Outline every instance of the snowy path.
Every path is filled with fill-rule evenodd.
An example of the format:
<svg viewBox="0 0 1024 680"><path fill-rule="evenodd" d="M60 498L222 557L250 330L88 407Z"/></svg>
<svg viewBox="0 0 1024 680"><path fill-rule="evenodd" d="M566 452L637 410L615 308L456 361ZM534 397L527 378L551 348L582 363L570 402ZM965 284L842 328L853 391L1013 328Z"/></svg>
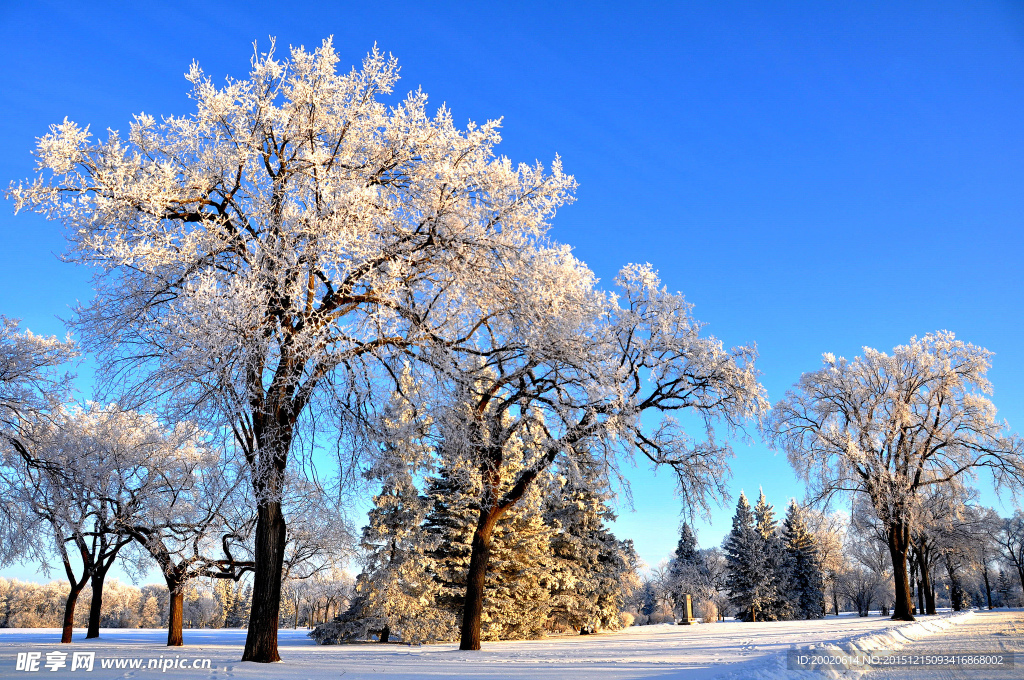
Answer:
<svg viewBox="0 0 1024 680"><path fill-rule="evenodd" d="M999 651L1016 653L1018 665L1013 669L975 671L940 669L876 669L863 676L864 680L959 680L963 679L992 680L1024 678L1024 610L995 610L988 612L978 612L970 620L917 642L906 645L899 652L903 654L947 654L959 652L986 652Z"/></svg>
<svg viewBox="0 0 1024 680"><path fill-rule="evenodd" d="M669 625L634 627L617 633L517 642L485 643L481 652L460 652L454 644L414 646L366 644L321 647L313 644L302 631L281 630L280 644L284 663L271 666L239 662L245 630L185 630L186 647L167 650L165 630L104 629L99 640L83 641L78 631L73 645L60 646L58 630L0 629L0 678L40 676L15 670L17 652L41 652L40 671L51 677L83 675L91 679L165 677L217 679L272 678L284 680L315 678L430 680L456 677L468 680L496 680L530 678L545 680L625 680L644 677L660 680L704 680L737 668L733 664L753 662L791 647L838 641L890 628L895 624L886 618L846 616L821 620L765 623L728 622L688 627ZM50 651L97 653L93 672L71 671L71 655L67 659L68 666L52 673L43 666ZM210 670L146 668L151 658L158 663L163 659L210 660ZM100 667L102 660L118 657L142 660L139 670Z"/></svg>

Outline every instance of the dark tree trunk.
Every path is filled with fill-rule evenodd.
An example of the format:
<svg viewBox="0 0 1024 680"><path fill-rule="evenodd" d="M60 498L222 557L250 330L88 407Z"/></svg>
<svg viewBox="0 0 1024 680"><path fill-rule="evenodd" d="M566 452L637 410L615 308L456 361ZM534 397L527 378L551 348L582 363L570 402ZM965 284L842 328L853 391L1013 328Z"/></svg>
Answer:
<svg viewBox="0 0 1024 680"><path fill-rule="evenodd" d="M281 588L286 536L286 525L280 501L261 499L258 504L258 512L255 539L255 568L250 619L242 660L266 663L280 661L277 641L281 596Z"/></svg>
<svg viewBox="0 0 1024 680"><path fill-rule="evenodd" d="M887 540L893 568L895 603L891 619L896 620L912 621L915 619L911 611L911 598L907 565L907 556L910 547L909 528L905 523L897 522L890 526L887 533Z"/></svg>
<svg viewBox="0 0 1024 680"><path fill-rule="evenodd" d="M105 578L106 570L98 566L92 575L91 582L92 592L90 609L86 639L98 638L101 619L101 615L103 591L103 585Z"/></svg>
<svg viewBox="0 0 1024 680"><path fill-rule="evenodd" d="M924 612L928 615L933 615L936 613L935 604L935 593L931 577L930 569L922 569L922 580L921 585L924 591L925 607Z"/></svg>
<svg viewBox="0 0 1024 680"><path fill-rule="evenodd" d="M832 590L832 601L834 613L837 617L839 615L838 596L835 585L833 585Z"/></svg>
<svg viewBox="0 0 1024 680"><path fill-rule="evenodd" d="M472 539L470 564L468 572L460 640L460 650L479 650L481 646L481 622L486 575L490 553L492 533L499 515L496 510L482 508L476 529Z"/></svg>
<svg viewBox="0 0 1024 680"><path fill-rule="evenodd" d="M987 606L989 610L994 609L992 599L990 582L989 575L987 567L987 563L983 564L983 569L984 583L986 592Z"/></svg>
<svg viewBox="0 0 1024 680"><path fill-rule="evenodd" d="M385 624L382 629L380 636L380 643L388 643L390 638L390 627Z"/></svg>
<svg viewBox="0 0 1024 680"><path fill-rule="evenodd" d="M83 578L81 582L76 585L72 585L66 600L63 619L61 643L71 643L74 624L74 613L79 596L84 587L86 580Z"/></svg>
<svg viewBox="0 0 1024 680"><path fill-rule="evenodd" d="M931 575L930 550L927 548L922 548L916 547L915 552L917 560L920 579L919 584L919 588L923 593L924 598L923 603L920 609L923 614L932 615L936 614L935 607L935 597Z"/></svg>

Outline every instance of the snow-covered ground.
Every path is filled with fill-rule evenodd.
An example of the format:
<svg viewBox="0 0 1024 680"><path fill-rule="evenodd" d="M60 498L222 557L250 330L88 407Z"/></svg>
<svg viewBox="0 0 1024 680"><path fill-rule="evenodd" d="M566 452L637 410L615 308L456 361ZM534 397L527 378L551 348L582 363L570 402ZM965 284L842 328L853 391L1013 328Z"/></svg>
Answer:
<svg viewBox="0 0 1024 680"><path fill-rule="evenodd" d="M449 678L492 680L511 678L624 680L638 678L693 680L726 676L762 675L776 658L790 648L867 639L892 640L895 623L883 617L841 617L814 621L762 623L727 622L686 627L670 625L636 627L610 634L553 638L538 641L485 643L481 652L460 652L454 644L426 645L421 647L369 644L320 647L310 641L303 630L281 630L280 645L284 663L271 665L239 663L245 632L240 630L185 630L186 647L169 650L164 644L166 633L161 630L103 629L98 640L83 641L79 630L73 645L58 645L59 632L51 629L0 629L0 677L30 677L34 674L16 670L17 653L39 652L39 671L53 678L59 673L95 679L168 676L187 678L272 678L284 680L319 678L418 680ZM1024 612L977 613L935 635L934 640L955 640L962 625L970 624L966 649L994 648L987 636L998 629L1003 644L1024 648ZM71 670L73 652L96 652L93 671ZM187 663L210 661L208 669L169 668L161 673L160 665L178 659ZM46 668L47 652L69 652L64 666L53 672ZM139 668L101 668L104 659L139 659ZM921 625L910 639L942 628L943 623ZM886 675L873 671L869 676L879 678L924 676ZM925 622L938 621L941 617L920 617ZM156 668L147 668L153 658Z"/></svg>

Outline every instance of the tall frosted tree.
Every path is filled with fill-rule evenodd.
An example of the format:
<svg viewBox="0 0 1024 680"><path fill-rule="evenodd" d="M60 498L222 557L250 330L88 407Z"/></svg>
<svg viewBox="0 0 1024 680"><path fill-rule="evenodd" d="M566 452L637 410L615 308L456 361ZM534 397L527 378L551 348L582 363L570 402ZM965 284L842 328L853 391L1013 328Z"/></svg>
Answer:
<svg viewBox="0 0 1024 680"><path fill-rule="evenodd" d="M824 579L821 561L815 537L808 526L804 514L804 510L792 499L783 524L782 538L788 557L789 570L788 589L794 617L800 619L814 619L823 618L825 613L824 594Z"/></svg>
<svg viewBox="0 0 1024 680"><path fill-rule="evenodd" d="M126 134L111 131L105 139L95 140L87 127L65 120L38 141L38 176L10 188L18 210L34 210L64 223L70 243L69 259L96 267L95 299L76 310L75 323L84 346L97 354L103 384L118 390L121 403L159 402L174 420L201 418L210 431L229 431L250 469L257 515L252 608L243 661L279 661L277 644L286 535L282 502L290 456L299 454L296 437L337 415L356 417L369 405L370 384L383 378L374 360L396 349L429 340L458 344L466 339L452 324L487 319L488 309L466 303L480 292L501 298L540 244L556 209L570 200L576 183L554 162L549 173L538 165L517 167L493 151L500 139L496 120L458 130L445 106L430 115L425 94L417 90L392 106L381 102L398 80L397 60L373 50L359 68L339 73L337 54L328 39L315 51L294 47L287 58L255 53L249 78L231 79L219 88L195 63L187 73L197 111L181 117L134 116Z"/></svg>
<svg viewBox="0 0 1024 680"><path fill-rule="evenodd" d="M838 494L864 495L881 526L890 560L895 593L894 620L913 620L908 564L916 525L915 516L929 487L961 488L980 473L991 474L996 487L1017 491L1024 482L1024 444L996 414L987 373L993 355L988 350L957 339L952 332L942 331L912 338L908 344L895 347L891 355L865 346L863 356L850 360L825 353L822 368L802 375L799 381L773 409L767 430L773 445L785 451L798 476L808 482L812 500L824 501Z"/></svg>
<svg viewBox="0 0 1024 680"><path fill-rule="evenodd" d="M778 524L774 516L774 509L761 490L758 501L754 509L754 515L757 532L761 540L765 563L762 581L762 586L766 601L762 608L762 620L783 620L792 618L793 612L790 589L791 567L783 540L778 531Z"/></svg>

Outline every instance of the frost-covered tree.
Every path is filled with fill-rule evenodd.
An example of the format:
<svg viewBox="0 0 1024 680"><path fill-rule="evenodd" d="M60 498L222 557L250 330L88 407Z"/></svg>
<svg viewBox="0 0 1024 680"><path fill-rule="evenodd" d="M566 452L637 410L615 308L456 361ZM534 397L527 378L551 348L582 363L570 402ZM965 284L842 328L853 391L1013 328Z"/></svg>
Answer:
<svg viewBox="0 0 1024 680"><path fill-rule="evenodd" d="M894 619L913 620L907 561L920 494L928 487L962 483L985 470L991 473L997 487L1018 488L1024 479L1024 459L1021 440L997 419L987 377L992 352L959 340L946 331L911 339L909 344L896 347L891 355L864 347L864 356L850 361L826 353L822 370L804 374L797 384L773 410L768 430L773 445L785 450L798 475L809 483L813 500L826 500L841 492L865 493L883 526L891 560L895 592Z"/></svg>
<svg viewBox="0 0 1024 680"><path fill-rule="evenodd" d="M481 633L485 639L518 639L539 637L549 611L550 587L547 581L551 563L551 542L553 529L544 523L541 486L530 489L494 526L489 577L482 598ZM437 475L428 480L426 494L430 507L424 522L425 566L436 582L435 604L446 616L450 627L445 639L458 637L458 625L465 608L466 585L472 561L472 541L479 516L482 481L479 472L457 457L446 458L449 438L440 446L442 463ZM516 475L529 455L529 444L516 437L507 442L503 458L503 472L512 478Z"/></svg>
<svg viewBox="0 0 1024 680"><path fill-rule="evenodd" d="M50 540L36 546L36 552L30 554L40 559L45 568L49 563L48 549L59 557L71 586L65 610L63 642L70 642L77 599L88 582L92 591L87 637L98 637L105 577L121 551L132 540L126 526L142 502L160 490L160 429L150 417L116 407L90 403L84 408L55 408L29 422L22 422L10 448L4 451L0 474L7 512L21 512L23 522L33 521Z"/></svg>
<svg viewBox="0 0 1024 680"><path fill-rule="evenodd" d="M33 334L29 331L19 331L18 321L0 315L0 453L32 457L27 448L32 445L24 441L25 430L32 427L54 403L60 404L66 397L69 390L70 376L60 371L60 367L75 358L76 350L70 342ZM36 547L45 542L34 531L40 527L37 516L8 496L0 504L0 564L31 554L34 559L44 562L45 556L37 552Z"/></svg>
<svg viewBox="0 0 1024 680"><path fill-rule="evenodd" d="M367 406L367 382L377 379L370 358L428 338L459 344L465 337L448 329L478 294L504 296L523 256L531 253L556 209L570 199L575 183L555 162L548 173L539 166L516 166L493 152L499 140L498 121L458 130L447 107L429 116L425 94L417 90L392 107L380 102L398 80L397 62L374 49L359 68L340 73L330 40L314 51L294 47L287 59L257 53L250 76L218 87L194 64L188 74L197 111L182 117L136 116L126 132L95 141L88 128L66 120L38 141L38 176L9 189L18 209L32 209L65 223L71 244L69 259L98 267L95 300L77 310L75 323L86 347L96 352L107 385L127 387L122 402L157 398L177 419L204 416L203 426L229 428L250 467L258 513L253 603L243 660L275 662L286 523L281 505L288 463L296 436L324 409L352 415Z"/></svg>
<svg viewBox="0 0 1024 680"><path fill-rule="evenodd" d="M571 476L581 467L612 475L620 459L638 454L673 471L685 505L702 511L724 496L731 447L715 438L715 423L734 431L762 413L766 403L753 366L754 350L748 346L725 351L717 339L701 336L702 325L690 316L690 307L680 295L668 293L650 266L627 266L617 279L618 297L594 290L592 275L566 251L552 251L523 264L515 289L502 299L489 301L492 312L486 325L464 332L476 345L472 351L433 344L425 360L438 369L438 392L449 395L437 402L466 404L465 412L443 407L434 417L446 429L445 444L481 477L480 495L461 625L460 648L479 649L482 606L493 531L498 521L552 469ZM537 443L515 474L502 466L508 440L517 436ZM675 416L676 412L693 414L704 431L697 438L684 431Z"/></svg>
<svg viewBox="0 0 1024 680"><path fill-rule="evenodd" d="M1024 590L1024 512L1017 510L1012 517L1006 518L995 535L995 539L1002 557L1017 572L1018 582Z"/></svg>
<svg viewBox="0 0 1024 680"><path fill-rule="evenodd" d="M201 578L222 580L214 589L223 597L233 589L227 580L236 581L255 567L249 545L254 521L245 493L247 482L245 468L226 459L202 440L202 433L193 428L179 426L165 431L160 456L148 455L142 464L156 464L153 469L161 476L160 488L141 500L136 512L124 518L125 530L158 564L168 590L168 646L183 645L184 598L191 580ZM233 602L223 601L219 604L224 615L233 607Z"/></svg>
<svg viewBox="0 0 1024 680"><path fill-rule="evenodd" d="M668 574L670 585L676 600L676 611L685 614L685 595L690 594L695 605L711 597L714 590L710 571L704 555L699 549L696 538L688 522L684 521L680 528L680 535L674 555L669 564Z"/></svg>
<svg viewBox="0 0 1024 680"><path fill-rule="evenodd" d="M782 527L782 540L788 555L789 570L788 593L793 606L793 614L796 619L812 619L823 618L825 614L823 569L816 540L804 517L804 510L792 499Z"/></svg>
<svg viewBox="0 0 1024 680"><path fill-rule="evenodd" d="M839 594L835 586L838 575L844 572L848 565L848 559L844 552L844 545L849 524L849 516L843 512L824 513L813 508L801 507L818 550L826 596L830 600L834 615L839 615Z"/></svg>
<svg viewBox="0 0 1024 680"><path fill-rule="evenodd" d="M636 568L637 558L630 541L618 541L606 525L616 517L608 504L611 495L601 488L601 483L585 473L583 483L573 483L565 477L553 476L545 493L544 521L555 532L551 538L551 566L548 578L550 589L550 625L557 630L571 629L595 631L602 628L615 629L620 625L619 613L625 608L626 599L639 584Z"/></svg>

